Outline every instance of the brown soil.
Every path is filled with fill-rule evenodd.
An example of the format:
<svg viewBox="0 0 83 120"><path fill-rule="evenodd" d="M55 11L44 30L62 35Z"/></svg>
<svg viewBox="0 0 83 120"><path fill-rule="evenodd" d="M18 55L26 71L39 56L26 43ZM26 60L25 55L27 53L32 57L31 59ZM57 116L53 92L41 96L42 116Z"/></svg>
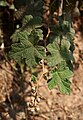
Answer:
<svg viewBox="0 0 83 120"><path fill-rule="evenodd" d="M10 64L6 61L5 60L0 62L0 117L1 115L0 119L3 120L22 120L23 116L25 116L25 109L26 107L24 101L28 104L30 101L31 105L33 102L33 106L28 109L33 112L30 113L29 111L29 118L26 119L33 120L83 120L83 35L81 32L77 32L75 36L74 43L75 43L74 58L75 56L74 69L74 73L70 81L71 81L71 94L69 95L62 95L59 91L57 87L54 89L50 91L47 86L46 80L42 78L40 84L39 82L39 86L38 93L34 92L35 90L33 87L33 93L32 90L32 86L29 82L30 75L26 72L25 75L26 78L25 87L21 86L21 89L16 83L17 79L19 82L20 77L18 77L14 75L14 71L11 69L11 65L14 66L14 62L13 64L12 60ZM25 92L23 97L23 91ZM20 104L21 102L21 106ZM21 110L23 111L20 111Z"/></svg>
<svg viewBox="0 0 83 120"><path fill-rule="evenodd" d="M83 33L81 32L77 32L75 36L74 42L75 46L74 54L75 60L74 65L73 63L74 69L74 73L71 79L70 78L71 84L71 94L69 95L64 95L60 93L58 88L56 86L54 90L49 90L47 85L47 81L43 78L40 80L39 85L38 91L36 92L34 85L30 81L30 76L29 72L26 72L24 76L25 77L25 81L24 82L21 76L20 77L19 71L15 70L14 68L15 64L13 61L9 62L8 60L2 60L2 59L4 56L3 50L0 50L0 120L83 120ZM75 26L76 30L78 29L77 26ZM28 111L25 109L28 108ZM1 34L0 32L0 36L1 38Z"/></svg>
<svg viewBox="0 0 83 120"><path fill-rule="evenodd" d="M56 87L55 89L50 91L51 90L48 90L47 86L45 87L44 85L46 84L45 81L43 83L43 79L41 84L43 84L39 89L40 93L39 91L40 94L43 98L39 104L40 112L40 117L36 117L35 119L40 120L83 120L83 34L79 32L77 34L76 32L75 41L74 39L75 46L74 55L75 59L74 68L74 73L72 78L71 79L71 94L69 95L64 95L60 94L60 93Z"/></svg>

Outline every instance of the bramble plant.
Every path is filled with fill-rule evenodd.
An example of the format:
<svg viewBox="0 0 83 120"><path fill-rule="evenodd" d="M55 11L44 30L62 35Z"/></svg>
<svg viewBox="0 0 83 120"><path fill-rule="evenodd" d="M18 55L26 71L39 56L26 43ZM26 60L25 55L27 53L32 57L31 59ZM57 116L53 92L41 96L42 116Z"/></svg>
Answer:
<svg viewBox="0 0 83 120"><path fill-rule="evenodd" d="M23 74L25 67L29 69L31 71L33 83L35 80L37 83L37 75L34 74L34 70L40 63L44 65L47 65L49 70L48 71L49 76L47 79L47 81L49 89L53 89L56 85L58 86L61 93L66 94L70 94L70 84L69 78L71 77L72 73L72 61L74 60L73 55L73 42L74 34L75 34L74 30L71 26L71 21L69 17L65 14L62 15L64 16L58 16L58 24L53 24L51 20L49 22L49 19L47 24L45 23L47 27L47 29L50 29L50 34L47 33L47 38L44 39L44 34L42 29L43 23L42 16L41 18L43 11L43 4L42 0L32 0L28 3L27 1L27 6L25 12L20 15L21 21L21 27L19 27L19 23L16 27L17 27L15 31L11 37L13 44L11 45L11 49L8 54L9 58L15 60L17 64L18 63L21 68L21 70L22 74ZM16 17L18 18L19 9L15 15L17 15ZM43 76L45 75L43 72ZM52 15L48 15L51 16L52 18Z"/></svg>

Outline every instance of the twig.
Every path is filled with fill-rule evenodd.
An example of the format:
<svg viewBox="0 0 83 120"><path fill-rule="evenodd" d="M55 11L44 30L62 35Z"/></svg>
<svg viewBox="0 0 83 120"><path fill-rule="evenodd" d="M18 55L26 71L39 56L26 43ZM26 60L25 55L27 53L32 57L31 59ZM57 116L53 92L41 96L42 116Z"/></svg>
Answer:
<svg viewBox="0 0 83 120"><path fill-rule="evenodd" d="M62 15L63 5L63 0L61 0L61 3L60 3L58 15L61 16Z"/></svg>
<svg viewBox="0 0 83 120"><path fill-rule="evenodd" d="M40 116L45 119L48 120L50 119L46 116L47 115L42 114Z"/></svg>
<svg viewBox="0 0 83 120"><path fill-rule="evenodd" d="M72 4L68 2L70 1L66 0L67 4L69 5Z"/></svg>
<svg viewBox="0 0 83 120"><path fill-rule="evenodd" d="M42 58L42 73L39 78L37 84L37 88L38 88L40 80L41 80L44 74L44 60Z"/></svg>

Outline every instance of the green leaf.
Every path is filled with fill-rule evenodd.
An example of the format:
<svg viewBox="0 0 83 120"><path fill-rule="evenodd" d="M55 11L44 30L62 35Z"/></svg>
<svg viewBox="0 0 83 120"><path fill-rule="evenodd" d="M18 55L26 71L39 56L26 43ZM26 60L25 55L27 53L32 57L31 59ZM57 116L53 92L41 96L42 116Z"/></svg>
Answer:
<svg viewBox="0 0 83 120"><path fill-rule="evenodd" d="M59 37L63 37L64 36L68 41L72 42L74 38L75 34L75 30L71 27L71 23L70 20L65 20L67 21L63 20L65 21L61 20L61 22L57 25L56 26L52 25L51 26L51 31L53 31L53 35L50 37L50 41L54 41L58 39ZM62 19L62 18L61 17L61 19ZM53 37L52 38L52 36L53 36Z"/></svg>
<svg viewBox="0 0 83 120"><path fill-rule="evenodd" d="M31 15L25 15L25 16L22 21L23 25L27 24L32 18L33 20L33 16Z"/></svg>
<svg viewBox="0 0 83 120"><path fill-rule="evenodd" d="M71 42L69 43L72 43L75 35L75 30L74 29L70 27L69 31L66 35L67 39Z"/></svg>
<svg viewBox="0 0 83 120"><path fill-rule="evenodd" d="M41 46L36 45L36 40L35 42L35 46L34 43L29 40L29 37L26 33L26 31L22 32L20 32L17 39L19 38L20 42L21 43L16 43L11 45L12 49L9 53L9 56L12 60L13 58L16 62L20 63L24 63L23 62L27 64L28 67L32 67L36 65L37 64L37 60L40 59L44 59L45 55L45 48ZM40 37L37 38L39 39L42 37L38 38ZM34 37L33 39L35 39Z"/></svg>
<svg viewBox="0 0 83 120"><path fill-rule="evenodd" d="M27 30L22 31L22 32L18 30L11 36L12 41L14 42L18 42L26 39L27 41L27 39L33 43L34 44L38 43L38 41L43 39L43 33L42 35L43 31L40 29L34 29L30 32L31 33L27 32Z"/></svg>
<svg viewBox="0 0 83 120"><path fill-rule="evenodd" d="M55 66L60 63L62 63L60 62L65 60L66 61L71 61L72 60L73 62L74 59L72 54L70 50L69 51L70 46L70 42L67 40L63 38L62 40L59 39L58 41L54 41L53 43L48 44L47 49L50 54L47 56L47 62L49 66Z"/></svg>
<svg viewBox="0 0 83 120"><path fill-rule="evenodd" d="M28 39L28 36L31 34L26 31L26 30L22 32L18 30L14 31L16 32L11 36L12 41L15 42L20 42L18 41Z"/></svg>
<svg viewBox="0 0 83 120"><path fill-rule="evenodd" d="M29 41L31 41L34 45L38 43L40 39L41 41L43 38L43 33L42 35L43 31L40 29L35 29L33 30L32 30L30 35L29 36Z"/></svg>
<svg viewBox="0 0 83 120"><path fill-rule="evenodd" d="M23 18L23 20L22 20L22 27L18 30L15 32L16 35L16 32L18 31L19 32L19 31L24 31L24 30L27 31L28 34L31 34L32 31L36 29L36 33L38 31L38 35L39 33L41 34L41 32L42 30L39 29L42 26L42 20L41 17L37 16L36 17L33 17L32 15L25 15L25 17ZM37 30L38 29L38 30Z"/></svg>
<svg viewBox="0 0 83 120"><path fill-rule="evenodd" d="M73 61L74 59L72 52L70 50L70 42L64 37L61 41L61 47L60 52L64 60L69 61Z"/></svg>
<svg viewBox="0 0 83 120"><path fill-rule="evenodd" d="M42 26L42 20L41 17L37 16L36 17L33 17L32 15L25 15L25 17L23 18L23 20L22 20L22 27L16 30L15 33L11 36L11 38L13 42L18 42L19 41L20 33L22 33L23 32L23 34L30 35L31 33L32 32L33 35L33 32L32 31L34 31L35 30L35 34L39 34L38 36L40 36L42 40L43 38L42 30L39 29ZM36 30L35 29L36 29ZM25 33L24 33L25 32Z"/></svg>
<svg viewBox="0 0 83 120"><path fill-rule="evenodd" d="M37 28L42 26L42 20L40 16L35 16L33 17L32 15L28 15L26 14L23 19L22 22L23 27L24 25L28 28Z"/></svg>
<svg viewBox="0 0 83 120"><path fill-rule="evenodd" d="M59 86L60 92L64 94L64 93L69 94L70 94L70 81L68 79L71 77L72 73L69 69L68 67L63 67L65 68L61 67L64 69L58 69L51 72L51 74L52 78L48 81L48 85L49 89L53 89L57 84L58 88Z"/></svg>
<svg viewBox="0 0 83 120"><path fill-rule="evenodd" d="M0 2L0 6L5 6L3 7L7 6L7 2L2 0Z"/></svg>
<svg viewBox="0 0 83 120"><path fill-rule="evenodd" d="M10 6L9 4L9 9L11 9L15 11L17 11L17 10L14 5L15 4L11 4Z"/></svg>
<svg viewBox="0 0 83 120"><path fill-rule="evenodd" d="M36 82L37 78L36 76L32 74L31 79L31 81Z"/></svg>
<svg viewBox="0 0 83 120"><path fill-rule="evenodd" d="M33 17L32 15L26 15L23 20L22 26L22 30L23 29L27 30L28 33L31 33L32 30L36 28L39 29L42 25L42 21L41 17L37 16Z"/></svg>
<svg viewBox="0 0 83 120"><path fill-rule="evenodd" d="M37 16L36 17L32 17L34 18L32 19L28 22L27 27L38 28L42 26L42 21L41 17Z"/></svg>
<svg viewBox="0 0 83 120"><path fill-rule="evenodd" d="M63 59L60 53L60 49L58 44L53 42L53 43L48 45L47 48L47 49L50 53L52 55L48 55L47 58L47 62L49 66L54 66L61 62L62 60L63 62Z"/></svg>
<svg viewBox="0 0 83 120"><path fill-rule="evenodd" d="M5 1L3 0L0 1L0 6L4 7L8 6L10 10L11 9L16 11L16 9L14 5L15 4L11 4L11 5Z"/></svg>
<svg viewBox="0 0 83 120"><path fill-rule="evenodd" d="M62 61L61 63L57 65L57 68L60 72L61 70L62 72L63 68L64 70L67 65L66 61Z"/></svg>

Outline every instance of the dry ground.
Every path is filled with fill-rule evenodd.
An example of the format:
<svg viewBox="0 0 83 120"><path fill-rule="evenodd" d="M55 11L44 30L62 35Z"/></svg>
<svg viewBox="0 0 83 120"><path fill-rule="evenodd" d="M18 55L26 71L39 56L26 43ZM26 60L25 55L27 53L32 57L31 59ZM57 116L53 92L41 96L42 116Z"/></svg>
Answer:
<svg viewBox="0 0 83 120"><path fill-rule="evenodd" d="M75 41L74 39L75 46L74 55L75 59L74 68L74 73L72 78L71 79L71 90L72 90L70 95L63 95L59 93L58 89L55 89L51 91L48 90L47 85L46 87L42 87L42 85L39 90L41 91L38 93L42 94L40 95L43 96L44 100L40 100L42 101L39 103L41 113L40 118L35 118L38 120L83 120L83 34L79 32L77 34L76 32ZM46 83L42 83L40 84L44 84Z"/></svg>
<svg viewBox="0 0 83 120"><path fill-rule="evenodd" d="M54 88L56 89L50 91L47 86L47 85L46 81L42 78L40 83L39 84L39 89L37 102L31 107L32 111L31 109L32 112L26 120L83 120L83 34L79 32L77 32L74 40L75 46L74 55L75 59L74 68L74 73L71 79L71 94L69 95L63 95L59 92L58 88ZM0 119L3 120L23 120L23 119L25 115L25 103L23 103L23 87L22 85L20 89L14 82L13 82L16 76L14 76L14 71L10 69L12 68L6 60L0 62ZM26 86L24 89L24 90L27 94L25 95L26 97L25 101L28 101L33 102L34 100L34 96L37 97L33 91L33 93L32 95L31 86L29 83L24 85ZM25 76L27 76L25 81L29 80L29 74L28 77L26 72ZM36 105L36 112L34 112L34 108ZM12 65L15 63L11 62ZM18 104L21 102L21 105Z"/></svg>
<svg viewBox="0 0 83 120"><path fill-rule="evenodd" d="M74 65L74 73L70 81L71 81L71 94L69 95L62 95L59 91L57 87L54 89L50 91L47 86L46 80L42 78L40 84L39 82L39 86L38 93L35 92L34 87L32 92L32 87L33 85L29 82L30 76L26 71L25 76L26 78L24 84L23 84L22 78L20 77L19 70L17 75L14 70L13 68L12 70L11 64L14 68L14 63L12 60L10 64L9 61L1 59L4 55L4 53L0 50L0 120L79 120L83 120L83 33L79 32L77 32L74 39L75 47L74 53L75 61L73 67ZM26 112L26 107L28 107L28 112Z"/></svg>

